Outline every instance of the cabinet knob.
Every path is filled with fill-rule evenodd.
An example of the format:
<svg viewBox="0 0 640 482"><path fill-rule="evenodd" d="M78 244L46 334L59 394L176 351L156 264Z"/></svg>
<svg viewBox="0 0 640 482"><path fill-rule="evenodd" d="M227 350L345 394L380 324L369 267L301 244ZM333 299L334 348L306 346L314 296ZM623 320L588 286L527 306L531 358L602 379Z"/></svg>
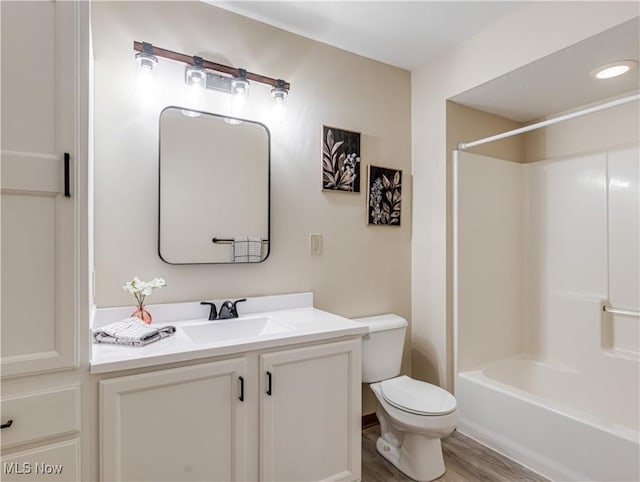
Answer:
<svg viewBox="0 0 640 482"><path fill-rule="evenodd" d="M11 419L7 421L7 422L0 425L0 429L3 429L11 427L13 423L13 420Z"/></svg>

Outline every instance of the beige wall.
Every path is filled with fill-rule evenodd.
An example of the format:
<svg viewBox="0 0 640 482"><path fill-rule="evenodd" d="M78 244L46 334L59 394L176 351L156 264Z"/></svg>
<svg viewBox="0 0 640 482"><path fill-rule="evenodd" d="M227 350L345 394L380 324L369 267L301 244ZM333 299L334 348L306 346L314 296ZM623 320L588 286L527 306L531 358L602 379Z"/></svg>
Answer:
<svg viewBox="0 0 640 482"><path fill-rule="evenodd" d="M447 169L446 101L452 96L500 76L638 15L637 3L632 2L532 2L496 22L490 27L428 65L412 73L412 151L414 182L414 203L421 208L414 211L412 250L412 323L413 373L416 377L436 382L448 387L452 387L452 340L450 298L450 266L447 262L448 246Z"/></svg>
<svg viewBox="0 0 640 482"><path fill-rule="evenodd" d="M461 105L451 101L446 101L446 151L450 162L451 160L451 153L456 149L459 142L472 141L521 127L524 125L506 118ZM498 141L485 144L472 148L466 152L518 162L525 162L525 148L522 136L515 136Z"/></svg>
<svg viewBox="0 0 640 482"><path fill-rule="evenodd" d="M523 134L471 148L468 152L522 163L526 163L572 155L592 152L639 142L640 138L640 103L634 102L602 111ZM474 140L521 127L521 123L449 101L446 102L446 149L449 161L452 152L457 146L458 142ZM597 104L590 104L577 107L570 111L554 113L552 117L591 107ZM624 97L632 93L619 96Z"/></svg>
<svg viewBox="0 0 640 482"><path fill-rule="evenodd" d="M627 104L571 120L535 131L523 135L526 162L530 162L604 150L613 147L640 142L640 102ZM585 108L590 106L581 106Z"/></svg>
<svg viewBox="0 0 640 482"><path fill-rule="evenodd" d="M316 306L348 317L393 312L410 319L410 261L412 185L410 155L410 76L409 72L342 51L199 2L94 2L92 23L95 67L95 302L100 307L132 304L132 299L120 286L135 275L145 279L164 276L168 287L153 293L153 303L314 291ZM272 179L271 256L261 265L172 266L162 262L157 254L158 117L161 109L170 104L184 105L183 65L160 59L158 80L161 86L156 98L143 104L135 95L132 41L148 41L164 48L195 55L289 81L292 86L286 105L286 116L280 124L271 122L269 88L258 84L251 85L249 118L267 123L271 131ZM321 193L321 124L362 132L361 194ZM402 227L371 227L366 224L366 165L371 164L403 169ZM229 98L212 92L201 108L214 112L228 112ZM308 255L308 233L324 234L323 255ZM364 412L372 411L371 399L366 397ZM223 172L211 185L226 181Z"/></svg>

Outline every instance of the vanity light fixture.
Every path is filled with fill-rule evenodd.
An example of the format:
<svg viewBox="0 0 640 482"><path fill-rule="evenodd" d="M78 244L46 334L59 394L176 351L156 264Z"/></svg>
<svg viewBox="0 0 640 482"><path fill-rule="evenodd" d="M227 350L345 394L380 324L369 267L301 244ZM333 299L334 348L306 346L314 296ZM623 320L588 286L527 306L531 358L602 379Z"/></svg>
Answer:
<svg viewBox="0 0 640 482"><path fill-rule="evenodd" d="M192 56L157 47L145 42L134 41L134 48L137 60L141 69L152 70L157 63L159 57L181 62L187 65L185 72L185 82L189 85L200 85L205 88L221 91L240 97L247 97L250 81L264 84L272 87L271 93L276 103L281 104L286 97L290 88L290 84L281 79L277 79L250 72L244 69L232 67L207 60L197 56Z"/></svg>
<svg viewBox="0 0 640 482"><path fill-rule="evenodd" d="M284 101L288 94L288 90L285 86L285 82L281 79L278 79L275 87L271 90L271 94L277 104L283 104Z"/></svg>
<svg viewBox="0 0 640 482"><path fill-rule="evenodd" d="M602 66L594 70L591 74L599 80L613 78L622 75L626 73L637 66L638 62L634 60L625 60L607 64Z"/></svg>
<svg viewBox="0 0 640 482"><path fill-rule="evenodd" d="M151 44L145 42L141 44L141 49L135 54L135 60L137 66L135 76L136 93L143 102L147 102L154 98L155 84L154 79L157 75L158 69L157 70L158 59L153 53L153 48Z"/></svg>
<svg viewBox="0 0 640 482"><path fill-rule="evenodd" d="M194 55L192 65L187 65L185 69L185 81L187 85L197 87L205 88L206 84L206 72L202 65L202 58Z"/></svg>
<svg viewBox="0 0 640 482"><path fill-rule="evenodd" d="M234 76L231 82L232 92L235 95L245 96L248 94L249 86L249 82L247 79L247 71L244 69L238 69L238 72L236 76Z"/></svg>
<svg viewBox="0 0 640 482"><path fill-rule="evenodd" d="M153 47L150 43L142 42L139 50L137 54L136 52L135 58L140 70L144 72L151 72L158 63L158 58L152 54Z"/></svg>
<svg viewBox="0 0 640 482"><path fill-rule="evenodd" d="M243 113L248 95L249 86L249 82L247 79L247 71L244 69L238 69L237 74L231 79L231 93L233 94L231 110L231 115L234 117L243 117Z"/></svg>

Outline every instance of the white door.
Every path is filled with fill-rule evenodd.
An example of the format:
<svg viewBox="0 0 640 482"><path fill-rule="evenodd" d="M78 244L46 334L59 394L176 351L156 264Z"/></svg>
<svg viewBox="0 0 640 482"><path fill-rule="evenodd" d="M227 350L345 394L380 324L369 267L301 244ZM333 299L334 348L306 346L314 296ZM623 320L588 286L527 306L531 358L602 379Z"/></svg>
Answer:
<svg viewBox="0 0 640 482"><path fill-rule="evenodd" d="M101 447L100 473L102 481L210 481L246 481L246 409L243 394L243 382L246 376L246 362L244 357L100 381L100 415Z"/></svg>
<svg viewBox="0 0 640 482"><path fill-rule="evenodd" d="M1 137L2 141L1 164L1 328L2 376L8 376L71 367L76 364L76 316L75 312L76 248L76 234L74 197L65 197L65 152L68 153L68 183L70 196L74 195L74 168L77 164L78 138L79 127L75 119L78 111L79 74L77 69L78 27L77 20L79 5L75 2L0 2L1 30Z"/></svg>
<svg viewBox="0 0 640 482"><path fill-rule="evenodd" d="M261 356L261 443L260 466L261 480L279 482L293 481L344 480L360 480L361 467L361 343L359 339L266 354Z"/></svg>

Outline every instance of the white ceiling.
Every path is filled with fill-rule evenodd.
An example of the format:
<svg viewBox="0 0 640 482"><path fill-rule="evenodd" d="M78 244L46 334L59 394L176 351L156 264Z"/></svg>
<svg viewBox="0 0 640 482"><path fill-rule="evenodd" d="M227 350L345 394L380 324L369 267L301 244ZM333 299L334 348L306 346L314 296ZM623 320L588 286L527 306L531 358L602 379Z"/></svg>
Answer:
<svg viewBox="0 0 640 482"><path fill-rule="evenodd" d="M273 1L203 0L213 5L309 38L373 59L409 70L424 66L450 49L483 30L499 18L528 3L523 1L433 1L429 0L397 1L336 0L326 1ZM640 89L640 68L618 78L601 81L590 76L590 72L597 67L618 60L639 60L640 19L636 18L451 98L455 102L522 122L528 122L581 106Z"/></svg>
<svg viewBox="0 0 640 482"><path fill-rule="evenodd" d="M619 25L509 73L455 96L451 100L464 105L522 122L527 122L637 90L640 88L640 69L636 68L624 75L615 78L600 80L594 78L590 73L598 67L619 60L639 60L640 42L640 18L636 18Z"/></svg>
<svg viewBox="0 0 640 482"><path fill-rule="evenodd" d="M206 0L210 4L277 27L366 57L409 70L421 67L453 47L484 29L495 20L526 3L519 1L326 1L246 1Z"/></svg>

